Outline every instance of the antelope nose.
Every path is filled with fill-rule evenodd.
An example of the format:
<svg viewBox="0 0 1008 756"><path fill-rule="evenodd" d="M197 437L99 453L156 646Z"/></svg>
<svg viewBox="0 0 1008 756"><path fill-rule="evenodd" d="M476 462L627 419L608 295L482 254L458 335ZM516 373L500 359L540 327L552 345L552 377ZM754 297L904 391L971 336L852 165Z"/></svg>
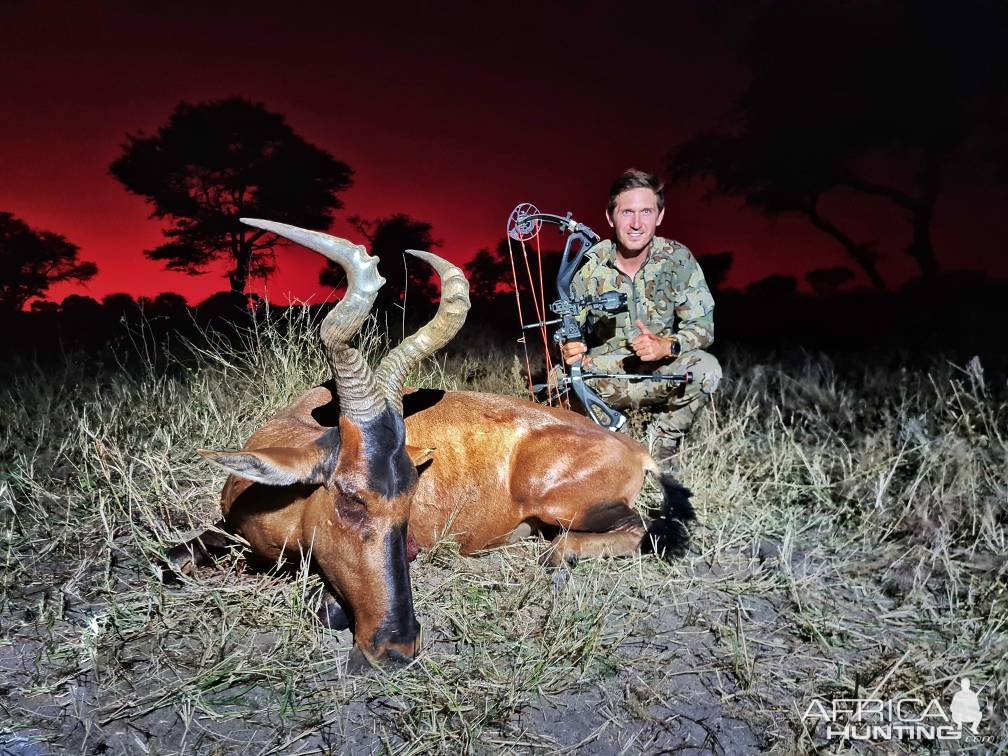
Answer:
<svg viewBox="0 0 1008 756"><path fill-rule="evenodd" d="M413 659L412 657L401 654L394 649L390 649L387 654L387 660L392 664L398 666L404 666L410 663Z"/></svg>
<svg viewBox="0 0 1008 756"><path fill-rule="evenodd" d="M386 658L395 665L404 665L410 663L415 657L419 651L420 645L419 635L413 642L391 643L386 647Z"/></svg>

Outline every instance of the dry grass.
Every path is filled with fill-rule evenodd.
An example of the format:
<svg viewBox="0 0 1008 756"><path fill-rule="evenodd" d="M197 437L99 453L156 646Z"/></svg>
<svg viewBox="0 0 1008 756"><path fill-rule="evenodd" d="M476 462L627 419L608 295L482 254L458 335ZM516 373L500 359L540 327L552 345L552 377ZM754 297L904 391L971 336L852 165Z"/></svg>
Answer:
<svg viewBox="0 0 1008 756"><path fill-rule="evenodd" d="M1008 748L1008 566L1008 408L976 364L964 369L937 363L929 373L838 372L822 357L788 365L728 355L724 388L683 452L684 482L695 491L699 521L690 558L670 565L649 557L584 561L559 588L536 564L544 545L534 540L477 558L463 558L447 543L421 555L411 571L425 652L407 668L359 676L346 674L350 634L322 631L310 616L321 586L303 567L263 574L249 572L237 551L227 564L166 588L157 577L156 557L186 534L215 520L221 478L194 454L197 447L237 447L264 418L325 375L312 324L302 317L284 327L261 322L237 348L220 341L173 360L141 341L142 365L128 369L67 360L60 375L27 369L11 377L0 406L2 595L0 599L0 746L25 754L53 751L130 753L491 752L817 751L831 748L801 715L812 697L936 697L947 703L961 675L984 683L986 751ZM520 392L510 357L429 362L413 384ZM380 351L382 334L375 328L364 341Z"/></svg>

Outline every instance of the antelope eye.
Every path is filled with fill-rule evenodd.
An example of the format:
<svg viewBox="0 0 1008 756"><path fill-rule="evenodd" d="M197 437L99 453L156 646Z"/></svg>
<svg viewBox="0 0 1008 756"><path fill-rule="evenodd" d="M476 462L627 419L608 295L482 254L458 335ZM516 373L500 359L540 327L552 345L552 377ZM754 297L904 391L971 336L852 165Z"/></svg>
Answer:
<svg viewBox="0 0 1008 756"><path fill-rule="evenodd" d="M348 491L337 483L334 487L336 488L336 495L342 499L346 505L353 507L367 508L367 502L359 493Z"/></svg>

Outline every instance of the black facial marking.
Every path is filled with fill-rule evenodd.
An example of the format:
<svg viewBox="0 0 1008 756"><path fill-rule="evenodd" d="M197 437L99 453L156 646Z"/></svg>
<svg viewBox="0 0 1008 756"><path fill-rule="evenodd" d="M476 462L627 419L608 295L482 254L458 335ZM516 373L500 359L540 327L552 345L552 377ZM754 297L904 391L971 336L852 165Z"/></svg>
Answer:
<svg viewBox="0 0 1008 756"><path fill-rule="evenodd" d="M340 446L340 435L338 427L330 427L315 443L324 453L319 462L314 465L310 474L309 480L323 482L330 479L337 465Z"/></svg>
<svg viewBox="0 0 1008 756"><path fill-rule="evenodd" d="M318 616L324 627L334 631L349 629L351 626L351 620L344 608L339 604L335 598L323 602L318 612Z"/></svg>
<svg viewBox="0 0 1008 756"><path fill-rule="evenodd" d="M389 610L376 631L373 642L376 646L386 642L399 643L413 643L419 633L419 627L414 611L406 548L407 525L403 523L392 528L387 535L385 541L385 561L384 568L386 584L388 589Z"/></svg>
<svg viewBox="0 0 1008 756"><path fill-rule="evenodd" d="M417 480L416 470L405 451L405 425L401 416L387 406L386 409L374 419L360 425L368 468L368 489L390 500L403 495Z"/></svg>

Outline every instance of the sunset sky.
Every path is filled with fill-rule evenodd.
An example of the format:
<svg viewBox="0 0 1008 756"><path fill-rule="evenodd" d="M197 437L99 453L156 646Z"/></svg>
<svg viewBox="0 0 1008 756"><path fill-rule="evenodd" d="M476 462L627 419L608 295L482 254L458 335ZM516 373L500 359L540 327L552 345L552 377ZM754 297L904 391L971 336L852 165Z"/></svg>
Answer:
<svg viewBox="0 0 1008 756"><path fill-rule="evenodd" d="M508 214L519 201L534 202L543 212L567 212L604 234L606 193L613 177L628 166L661 169L670 150L702 128L723 123L747 79L733 52L739 30L730 13L699 2L654 5L507 3L475 15L470 4L298 4L214 3L177 2L154 12L137 3L4 3L0 60L4 84L0 139L0 211L10 211L34 227L60 233L81 247L81 259L96 261L101 272L85 286L60 285L50 292L54 301L74 292L99 297L122 290L136 296L177 290L194 303L227 286L222 267L197 278L167 271L141 254L163 240L147 206L107 174L128 133L154 132L178 104L242 95L284 115L296 132L351 165L356 175L332 231L361 241L344 219L352 214L370 218L402 212L432 224L444 255L460 263L501 239ZM683 242L699 254L733 249L736 261L728 284L739 286L776 271L801 276L810 269L848 264L840 247L799 219L765 220L731 199L705 200L700 187L670 189L662 234ZM1004 192L969 184L954 174L938 209L934 235L940 261L946 269L971 268L1006 277ZM884 277L896 284L915 272L904 252L910 229L884 205L838 195L831 206L861 238L878 240ZM284 249L278 257L278 272L266 284L271 301L318 298L320 260L310 252Z"/></svg>

